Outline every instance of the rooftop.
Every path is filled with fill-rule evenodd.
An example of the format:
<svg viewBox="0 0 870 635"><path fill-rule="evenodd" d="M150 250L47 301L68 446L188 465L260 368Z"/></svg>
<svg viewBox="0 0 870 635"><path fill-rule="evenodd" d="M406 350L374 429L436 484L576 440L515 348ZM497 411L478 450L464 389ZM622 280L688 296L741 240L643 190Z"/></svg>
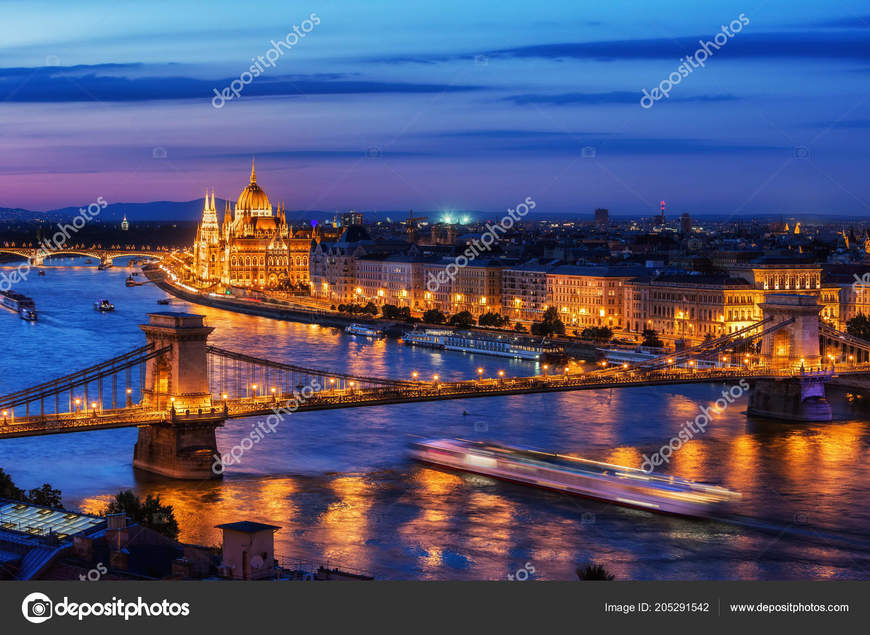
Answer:
<svg viewBox="0 0 870 635"><path fill-rule="evenodd" d="M278 526L251 521L238 521L240 522L227 523L216 526L216 528L247 533L254 533L266 530L276 531L282 527Z"/></svg>
<svg viewBox="0 0 870 635"><path fill-rule="evenodd" d="M32 536L44 536L53 534L62 540L68 536L77 534L101 527L107 522L105 518L64 510L53 509L15 500L0 499L0 529L28 534Z"/></svg>

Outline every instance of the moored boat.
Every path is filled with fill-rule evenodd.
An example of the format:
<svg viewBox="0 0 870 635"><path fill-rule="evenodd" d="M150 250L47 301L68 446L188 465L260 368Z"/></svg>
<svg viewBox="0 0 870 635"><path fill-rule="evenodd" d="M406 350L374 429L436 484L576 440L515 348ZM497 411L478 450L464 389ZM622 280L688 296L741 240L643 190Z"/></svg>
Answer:
<svg viewBox="0 0 870 635"><path fill-rule="evenodd" d="M125 280L125 286L130 287L134 286L138 286L138 283L134 280L132 276L128 276Z"/></svg>
<svg viewBox="0 0 870 635"><path fill-rule="evenodd" d="M596 499L655 512L704 517L713 515L724 503L740 500L741 494L722 487L700 483L676 477L646 472L642 470L569 456L490 443L448 439L433 439L411 444L410 453L417 460L442 467L481 474L488 476Z"/></svg>
<svg viewBox="0 0 870 635"><path fill-rule="evenodd" d="M466 331L454 331L446 329L416 329L403 333L402 340L404 344L464 352L535 361L548 361L558 359L564 355L563 347L547 340L509 335L499 335Z"/></svg>
<svg viewBox="0 0 870 635"><path fill-rule="evenodd" d="M345 328L345 332L349 334L377 338L385 337L383 331L370 326L355 323L349 325Z"/></svg>
<svg viewBox="0 0 870 635"><path fill-rule="evenodd" d="M94 305L95 310L102 312L110 312L115 310L115 306L107 299L99 299Z"/></svg>

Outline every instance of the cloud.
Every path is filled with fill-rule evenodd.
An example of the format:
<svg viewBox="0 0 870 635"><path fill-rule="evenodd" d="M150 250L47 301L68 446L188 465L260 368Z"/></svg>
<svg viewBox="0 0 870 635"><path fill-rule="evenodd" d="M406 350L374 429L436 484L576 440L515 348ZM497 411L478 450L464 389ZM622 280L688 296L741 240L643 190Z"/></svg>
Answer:
<svg viewBox="0 0 870 635"><path fill-rule="evenodd" d="M831 58L870 59L870 37L862 33L855 34L806 32L798 33L765 33L757 34L741 32L732 38L714 54L718 57L747 58ZM492 57L566 59L667 59L690 54L699 48L701 42L710 41L715 33L688 37L547 44L488 51L483 54Z"/></svg>
<svg viewBox="0 0 870 635"><path fill-rule="evenodd" d="M605 61L647 59L676 59L693 53L705 42L711 41L716 32L705 34L663 38L550 43L451 55L436 54L379 58L373 61L398 64L442 62L473 59L478 56L496 59L548 59L557 61L576 59ZM870 34L859 32L841 32L831 33L815 31L755 33L747 32L751 24L732 38L715 53L715 57L728 58L843 59L870 60Z"/></svg>
<svg viewBox="0 0 870 635"><path fill-rule="evenodd" d="M182 99L195 99L210 100L214 95L213 89L221 90L238 78L204 79L181 76L152 76L132 77L104 72L138 68L142 65L98 65L94 66L19 68L0 68L0 99L9 102L83 102L90 101L127 102ZM244 87L243 97L270 96L293 96L396 93L409 94L459 92L479 90L478 86L431 83L414 83L351 79L346 74L326 73L310 75L269 75L268 72Z"/></svg>
<svg viewBox="0 0 870 635"><path fill-rule="evenodd" d="M621 91L602 93L569 93L547 94L524 94L512 95L502 99L518 105L527 105L534 104L559 106L564 105L629 104L637 104L642 96L641 92ZM670 102L706 102L731 101L739 99L738 97L728 94L720 95L702 95L670 98Z"/></svg>

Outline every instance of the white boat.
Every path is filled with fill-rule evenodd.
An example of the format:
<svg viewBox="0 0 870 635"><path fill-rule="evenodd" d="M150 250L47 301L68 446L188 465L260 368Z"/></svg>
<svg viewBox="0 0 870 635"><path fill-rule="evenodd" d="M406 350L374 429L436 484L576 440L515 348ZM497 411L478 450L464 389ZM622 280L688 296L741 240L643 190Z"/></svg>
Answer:
<svg viewBox="0 0 870 635"><path fill-rule="evenodd" d="M115 310L115 306L107 299L99 299L94 305L95 310L102 312L110 312Z"/></svg>
<svg viewBox="0 0 870 635"><path fill-rule="evenodd" d="M456 351L535 361L541 361L549 356L554 357L563 355L563 347L547 341L508 335L493 335L464 331L456 331L440 329L411 330L403 334L402 341L406 344Z"/></svg>
<svg viewBox="0 0 870 635"><path fill-rule="evenodd" d="M355 323L349 325L345 328L345 332L349 334L377 338L385 337L383 331L369 326Z"/></svg>
<svg viewBox="0 0 870 635"><path fill-rule="evenodd" d="M0 306L16 313L23 319L29 321L37 321L37 314L34 301L29 297L14 291L0 291Z"/></svg>
<svg viewBox="0 0 870 635"><path fill-rule="evenodd" d="M481 474L496 478L587 497L650 511L688 516L711 516L725 503L740 500L741 494L722 487L700 483L676 477L646 472L642 470L569 456L511 447L491 443L446 439L436 439L412 443L410 453L413 458L437 466Z"/></svg>
<svg viewBox="0 0 870 635"><path fill-rule="evenodd" d="M648 361L665 354L662 350L650 349L647 347L638 347L631 349L621 349L615 348L605 349L601 348L595 349L610 363L618 364L627 363L631 364Z"/></svg>

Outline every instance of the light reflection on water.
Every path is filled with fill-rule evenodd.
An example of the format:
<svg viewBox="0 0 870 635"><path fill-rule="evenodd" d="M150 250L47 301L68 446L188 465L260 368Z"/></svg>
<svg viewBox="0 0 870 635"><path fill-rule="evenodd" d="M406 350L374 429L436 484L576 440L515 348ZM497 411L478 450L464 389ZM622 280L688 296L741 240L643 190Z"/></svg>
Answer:
<svg viewBox="0 0 870 635"><path fill-rule="evenodd" d="M636 467L721 394L721 384L504 397L292 414L227 473L223 482L173 482L135 474L130 465L136 430L119 430L1 441L0 464L23 487L36 487L47 480L64 491L65 501L98 512L114 492L130 487L142 495L153 491L175 507L184 540L209 545L219 543L219 523L247 519L280 525L275 551L293 557L324 560L371 571L384 578L457 579L502 579L531 562L539 579L571 579L577 562L600 560L621 579L818 578L868 578L867 552L828 540L808 541L724 524L664 517L481 478L420 467L406 460L405 445L418 436L448 436L492 440L570 453ZM788 424L746 420L743 397L673 456L665 471L687 478L718 483L744 493L739 513L794 528L805 528L858 538L868 534L868 423ZM100 361L143 343L139 325L148 311L167 310L154 302L164 294L152 286L124 288L125 268L103 272L81 267L50 270L45 277L32 277L19 288L35 298L42 320L31 326L10 313L0 313L5 345L0 360L0 394ZM437 374L446 379L473 377L479 365L491 376L503 368L508 375L536 372L530 363L412 348L390 341L368 342L329 328L275 321L176 302L169 308L206 314L214 345L299 365L394 378ZM217 433L223 451L238 443L255 419L230 422ZM118 306L114 314L101 315L91 309L94 299L106 296Z"/></svg>

